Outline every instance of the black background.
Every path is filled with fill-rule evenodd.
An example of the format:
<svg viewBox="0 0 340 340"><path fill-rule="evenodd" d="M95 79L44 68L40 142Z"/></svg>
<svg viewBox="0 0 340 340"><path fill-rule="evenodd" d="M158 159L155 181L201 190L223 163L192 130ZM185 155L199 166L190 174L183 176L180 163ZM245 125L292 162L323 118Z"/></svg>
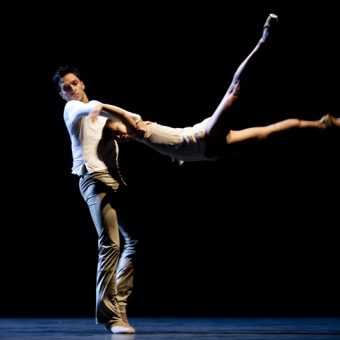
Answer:
<svg viewBox="0 0 340 340"><path fill-rule="evenodd" d="M234 120L234 129L266 124L290 117L319 119L326 111L340 117L338 102L339 56L339 27L336 6L324 1L317 6L306 2L248 1L188 3L170 1L157 4L125 2L121 5L97 2L90 5L53 2L43 7L30 3L7 12L10 24L4 28L2 75L3 95L3 164L3 219L1 231L1 316L32 315L94 315L97 238L86 206L79 194L77 178L70 173L71 157L69 140L62 117L64 103L53 87L51 77L57 67L66 63L80 68L90 98L114 104L139 113L146 119L173 126L189 126L211 114L226 90L237 67L259 40L265 20L270 12L279 13L280 25L268 55L253 73L241 112ZM141 144L131 143L121 145L121 166L132 193L130 215L139 239L134 291L130 299L129 314L141 315L339 315L339 219L339 131L295 130L278 134L264 141L253 141L230 147L220 161L211 163L186 163L182 167Z"/></svg>

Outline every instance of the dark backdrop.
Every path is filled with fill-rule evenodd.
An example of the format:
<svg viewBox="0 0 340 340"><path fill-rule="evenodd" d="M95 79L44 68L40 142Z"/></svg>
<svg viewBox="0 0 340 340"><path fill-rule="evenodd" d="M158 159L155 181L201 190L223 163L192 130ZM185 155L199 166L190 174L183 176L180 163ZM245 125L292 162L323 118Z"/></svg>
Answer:
<svg viewBox="0 0 340 340"><path fill-rule="evenodd" d="M235 1L218 4L213 2L188 4L169 2L118 5L50 3L43 8L30 4L8 13L11 24L4 29L3 98L3 204L0 312L2 316L57 315L94 315L96 255L96 235L85 204L80 197L77 178L70 174L71 158L69 140L62 118L64 103L53 88L51 78L57 66L67 63L79 67L86 85L89 97L114 104L142 114L144 118L173 126L191 125L207 116L215 109L228 86L236 67L256 44L268 14L273 11L280 15L280 25L270 52L253 72L241 113L234 121L234 129L265 124L289 117L316 119L328 111L340 117L338 101L339 57L338 47L339 35L336 6L324 1L320 4L259 1ZM187 163L182 166L138 143L121 145L121 166L132 192L130 216L139 240L134 291L130 299L129 313L140 315L339 315L338 241L339 181L339 131L300 130L281 133L262 142L249 142L228 148L222 159L214 163Z"/></svg>

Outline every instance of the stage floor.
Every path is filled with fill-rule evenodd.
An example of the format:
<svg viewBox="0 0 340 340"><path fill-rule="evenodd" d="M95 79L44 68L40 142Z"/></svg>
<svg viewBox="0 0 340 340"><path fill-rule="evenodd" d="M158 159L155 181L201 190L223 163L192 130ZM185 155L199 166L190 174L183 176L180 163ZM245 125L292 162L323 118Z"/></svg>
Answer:
<svg viewBox="0 0 340 340"><path fill-rule="evenodd" d="M93 318L0 318L0 339L42 339L53 340L57 339L84 340L88 339L97 340L132 340L181 339L256 339L311 339L315 340L340 339L340 317L326 317L322 318L308 317L286 318L271 317L265 318L256 317L244 318L213 317L209 318L189 317L130 317L130 324L136 328L137 333L133 335L116 335L108 333L102 325L96 325Z"/></svg>

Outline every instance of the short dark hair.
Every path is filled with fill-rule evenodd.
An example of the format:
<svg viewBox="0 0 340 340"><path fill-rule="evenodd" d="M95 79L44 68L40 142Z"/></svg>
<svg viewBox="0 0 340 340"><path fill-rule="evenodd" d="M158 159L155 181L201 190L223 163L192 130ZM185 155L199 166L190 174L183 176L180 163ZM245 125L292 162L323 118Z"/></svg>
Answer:
<svg viewBox="0 0 340 340"><path fill-rule="evenodd" d="M81 79L79 70L75 67L66 65L58 67L58 68L55 72L52 78L53 83L57 90L58 91L62 90L61 89L60 86L60 82L61 78L70 73L72 73L76 75L79 79Z"/></svg>

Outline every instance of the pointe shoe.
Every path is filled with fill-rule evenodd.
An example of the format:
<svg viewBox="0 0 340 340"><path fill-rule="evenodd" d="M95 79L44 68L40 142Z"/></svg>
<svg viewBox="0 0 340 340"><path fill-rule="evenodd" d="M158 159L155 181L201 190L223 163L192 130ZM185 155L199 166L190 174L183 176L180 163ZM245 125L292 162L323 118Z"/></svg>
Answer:
<svg viewBox="0 0 340 340"><path fill-rule="evenodd" d="M261 41L264 42L267 40L270 33L276 26L278 22L278 17L276 14L272 13L270 13L264 25L263 32L262 36Z"/></svg>

